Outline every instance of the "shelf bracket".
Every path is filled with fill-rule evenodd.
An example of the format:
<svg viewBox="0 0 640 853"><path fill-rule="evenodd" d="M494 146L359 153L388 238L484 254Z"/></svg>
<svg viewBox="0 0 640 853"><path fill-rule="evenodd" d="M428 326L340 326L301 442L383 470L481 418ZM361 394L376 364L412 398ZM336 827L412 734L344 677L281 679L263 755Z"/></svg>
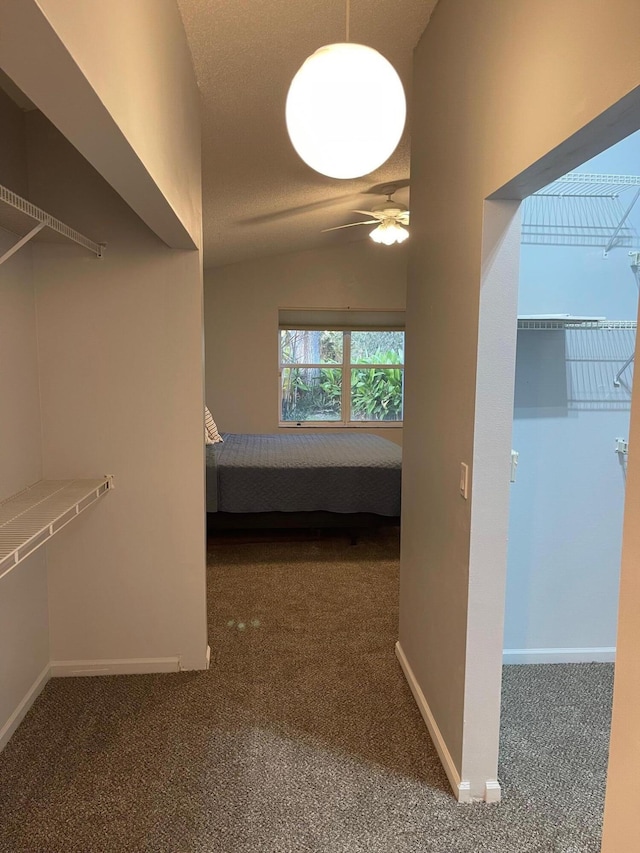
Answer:
<svg viewBox="0 0 640 853"><path fill-rule="evenodd" d="M629 216L636 202L640 196L640 189L638 189L634 195L632 200L620 220L603 251L603 257L607 259L609 251L613 248L618 235Z"/></svg>
<svg viewBox="0 0 640 853"><path fill-rule="evenodd" d="M511 452L511 464L510 483L516 483L516 474L517 468L519 461L519 452L512 449Z"/></svg>
<svg viewBox="0 0 640 853"><path fill-rule="evenodd" d="M615 387L620 387L620 380L621 376L624 372L630 365L633 361L635 357L635 350L629 358L625 361L623 365L617 373L613 383Z"/></svg>
<svg viewBox="0 0 640 853"><path fill-rule="evenodd" d="M628 440L621 438L616 438L615 443L615 453L622 455L628 454Z"/></svg>
<svg viewBox="0 0 640 853"><path fill-rule="evenodd" d="M46 223L44 222L40 222L35 227L19 240L3 254L0 257L0 265L10 258L14 254L17 252L38 233L45 227Z"/></svg>
<svg viewBox="0 0 640 853"><path fill-rule="evenodd" d="M640 252L632 251L628 253L631 258L631 270L639 290L640 290ZM620 380L621 376L634 360L635 356L635 350L625 362L614 378L614 387L620 387Z"/></svg>

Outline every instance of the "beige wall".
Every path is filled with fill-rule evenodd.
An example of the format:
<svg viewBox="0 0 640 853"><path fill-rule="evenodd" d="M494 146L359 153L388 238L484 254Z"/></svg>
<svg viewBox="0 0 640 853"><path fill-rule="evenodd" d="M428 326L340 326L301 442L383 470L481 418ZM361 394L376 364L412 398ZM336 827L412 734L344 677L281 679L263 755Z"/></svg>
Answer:
<svg viewBox="0 0 640 853"><path fill-rule="evenodd" d="M458 772L473 797L486 797L485 783L496 778L504 564L490 560L491 548L471 536L473 512L494 509L498 522L493 534L498 555L504 553L504 476L508 476L508 446L484 444L484 457L474 444L475 399L490 387L492 376L476 374L481 283L483 279L483 200L524 172L523 180L511 186L511 197L534 190L637 127L631 93L640 82L636 33L640 20L640 7L635 0L539 0L535 4L497 0L441 0L415 53L412 137L412 217L407 302L407 387L404 441L400 642ZM469 501L462 500L458 490L460 463L473 461L477 464L471 480L482 484ZM513 388L497 370L506 410ZM512 335L507 334L503 359L512 356ZM626 96L626 100L600 121L599 115ZM477 535L491 541L492 533L476 525ZM505 233L511 228L509 211L502 217ZM500 252L500 235L493 235L493 251ZM504 466L493 467L500 450L504 454ZM495 228L494 212L488 212L487 227ZM500 348L493 354L499 364Z"/></svg>
<svg viewBox="0 0 640 853"><path fill-rule="evenodd" d="M180 657L182 668L203 668L206 651L202 414L202 300L199 252L174 252L160 242L93 169L39 112L27 115L31 198L44 209L55 209L64 221L81 226L85 233L109 244L102 261L70 244L40 244L33 250L37 301L45 478L112 474L116 488L48 547L51 659L58 665L71 661L135 660Z"/></svg>
<svg viewBox="0 0 640 853"><path fill-rule="evenodd" d="M191 58L176 0L111 0L106 4L100 0L0 0L0 66L17 84L161 238L174 248L193 248L201 244L201 214L199 94L194 79Z"/></svg>
<svg viewBox="0 0 640 853"><path fill-rule="evenodd" d="M198 94L175 2L114 3L105 17L102 4L89 4L1 0L0 66L42 111L29 113L26 120L28 198L89 236L110 244L102 261L70 242L39 243L31 249L36 310L42 428L42 475L49 478L114 474L116 488L50 543L47 550L51 658L58 674L88 671L151 671L164 668L202 669L207 663L204 506L202 269L200 250L176 252L160 241L151 227L175 247L199 245L201 228ZM130 204L146 216L149 228L108 184L120 187ZM91 156L101 175L78 151ZM113 60L116 43L123 51ZM44 116L56 118L58 130ZM155 74L158 88L149 91ZM84 14L93 5L96 15Z"/></svg>
<svg viewBox="0 0 640 853"><path fill-rule="evenodd" d="M0 421L0 501L42 478L42 448L37 359L36 315L30 251L27 247L0 266L0 400L3 406ZM42 551L26 560L0 580L0 749L10 729L12 716L27 693L49 663L46 565ZM0 90L0 183L21 194L27 192L27 166L23 113ZM0 254L16 242L17 237L0 228Z"/></svg>
<svg viewBox="0 0 640 853"><path fill-rule="evenodd" d="M343 308L379 310L404 310L406 287L406 246L380 247L367 240L350 243L340 247L287 254L212 269L205 271L206 400L220 430L239 433L278 433L278 308ZM397 443L402 444L402 428L371 430Z"/></svg>
<svg viewBox="0 0 640 853"><path fill-rule="evenodd" d="M640 456L637 449L640 445L640 392L636 387L633 395L629 441L630 451L628 460L619 610L613 713L602 847L603 853L640 849L640 827L632 804L640 759L640 663L640 539Z"/></svg>

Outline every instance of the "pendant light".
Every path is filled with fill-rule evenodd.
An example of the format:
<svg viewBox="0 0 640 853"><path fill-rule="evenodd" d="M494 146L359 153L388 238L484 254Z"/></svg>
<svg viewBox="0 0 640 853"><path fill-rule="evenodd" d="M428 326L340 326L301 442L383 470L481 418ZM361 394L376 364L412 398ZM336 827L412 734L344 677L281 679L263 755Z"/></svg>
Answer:
<svg viewBox="0 0 640 853"><path fill-rule="evenodd" d="M290 86L286 103L286 124L292 144L301 159L317 172L333 178L344 179L360 177L374 171L390 157L402 136L406 117L406 100L401 80L393 67L379 52L368 46L349 42L349 0L346 0L346 42L326 45L307 58L296 74Z"/></svg>

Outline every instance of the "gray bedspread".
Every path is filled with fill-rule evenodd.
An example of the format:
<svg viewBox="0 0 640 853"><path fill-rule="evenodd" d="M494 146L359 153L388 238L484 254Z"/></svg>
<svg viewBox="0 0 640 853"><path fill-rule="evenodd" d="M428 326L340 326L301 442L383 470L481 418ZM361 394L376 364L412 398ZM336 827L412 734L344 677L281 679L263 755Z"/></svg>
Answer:
<svg viewBox="0 0 640 853"><path fill-rule="evenodd" d="M298 434L270 435L223 434L224 443L207 446L207 510L237 513L322 511L341 513L363 512L391 516L400 515L401 463L401 448L388 440L364 433L327 434L321 435Z"/></svg>

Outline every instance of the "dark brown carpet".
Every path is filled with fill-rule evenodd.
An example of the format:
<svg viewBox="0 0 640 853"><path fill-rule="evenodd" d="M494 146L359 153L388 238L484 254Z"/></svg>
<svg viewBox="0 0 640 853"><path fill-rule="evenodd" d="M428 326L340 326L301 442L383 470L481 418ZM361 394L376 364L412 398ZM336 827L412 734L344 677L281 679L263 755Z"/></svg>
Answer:
<svg viewBox="0 0 640 853"><path fill-rule="evenodd" d="M5 853L299 853L419 853L596 853L599 849L612 669L605 665L510 667L505 670L502 774L504 802L496 806L457 806L393 653L397 632L397 531L367 535L353 548L344 537L211 545L209 551L210 638L213 665L207 673L52 680L0 758L0 852Z"/></svg>

